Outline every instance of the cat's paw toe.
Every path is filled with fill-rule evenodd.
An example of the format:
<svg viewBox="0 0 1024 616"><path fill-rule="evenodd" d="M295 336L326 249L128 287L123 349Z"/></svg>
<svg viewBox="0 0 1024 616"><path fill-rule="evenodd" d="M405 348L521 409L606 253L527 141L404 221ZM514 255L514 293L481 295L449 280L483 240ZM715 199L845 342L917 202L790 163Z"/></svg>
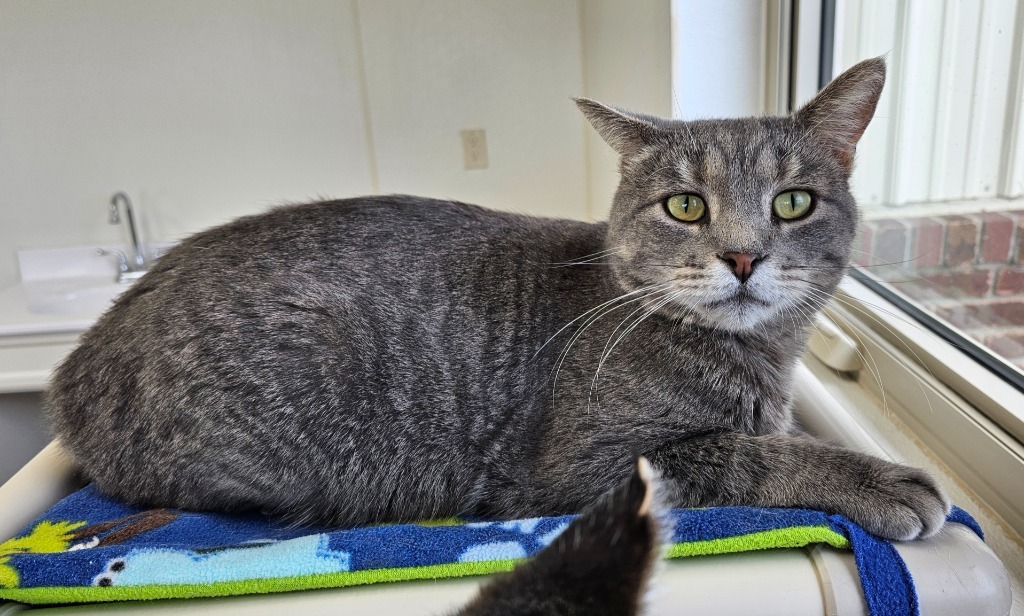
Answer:
<svg viewBox="0 0 1024 616"><path fill-rule="evenodd" d="M910 540L932 536L941 529L951 508L950 501L931 475L920 469L894 464L881 462L863 476L856 497L860 502L854 520L871 533L892 540Z"/></svg>

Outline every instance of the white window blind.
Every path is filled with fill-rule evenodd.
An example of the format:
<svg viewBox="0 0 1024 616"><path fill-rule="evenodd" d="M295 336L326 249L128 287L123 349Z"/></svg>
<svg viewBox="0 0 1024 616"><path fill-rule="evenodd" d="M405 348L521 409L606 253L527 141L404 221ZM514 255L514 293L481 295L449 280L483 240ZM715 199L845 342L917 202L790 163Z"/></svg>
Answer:
<svg viewBox="0 0 1024 616"><path fill-rule="evenodd" d="M873 123L858 149L858 165L853 181L853 191L861 205L870 208L954 201L977 201L977 209L992 207L992 200L1020 198L1024 193L1024 43L1024 6L1013 0L838 0L836 8L834 75L863 58L886 54L890 69L888 82Z"/></svg>

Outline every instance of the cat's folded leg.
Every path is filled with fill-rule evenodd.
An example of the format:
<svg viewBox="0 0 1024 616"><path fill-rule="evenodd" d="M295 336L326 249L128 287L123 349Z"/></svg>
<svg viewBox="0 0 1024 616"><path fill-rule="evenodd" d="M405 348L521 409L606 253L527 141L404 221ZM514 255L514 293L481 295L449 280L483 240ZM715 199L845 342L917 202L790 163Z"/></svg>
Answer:
<svg viewBox="0 0 1024 616"><path fill-rule="evenodd" d="M931 476L924 471L805 438L785 435L752 436L734 432L709 432L666 443L647 454L652 464L661 471L669 504L682 507L740 505L774 507L802 507L843 514L873 534L893 540L907 540L930 536L941 528L950 509L949 500Z"/></svg>

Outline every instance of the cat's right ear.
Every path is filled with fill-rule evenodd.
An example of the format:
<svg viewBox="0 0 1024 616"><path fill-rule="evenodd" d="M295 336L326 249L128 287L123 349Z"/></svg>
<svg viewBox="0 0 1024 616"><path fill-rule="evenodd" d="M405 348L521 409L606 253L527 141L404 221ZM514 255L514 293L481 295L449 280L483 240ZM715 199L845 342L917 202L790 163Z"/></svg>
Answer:
<svg viewBox="0 0 1024 616"><path fill-rule="evenodd" d="M602 138L607 143L621 156L626 157L634 154L652 141L652 137L657 130L655 118L631 112L584 98L575 98L574 101L582 113Z"/></svg>
<svg viewBox="0 0 1024 616"><path fill-rule="evenodd" d="M856 146L875 112L885 82L886 66L882 57L862 61L850 68L830 82L823 90L794 114L794 119L805 127L831 148L836 157L848 172L852 170Z"/></svg>

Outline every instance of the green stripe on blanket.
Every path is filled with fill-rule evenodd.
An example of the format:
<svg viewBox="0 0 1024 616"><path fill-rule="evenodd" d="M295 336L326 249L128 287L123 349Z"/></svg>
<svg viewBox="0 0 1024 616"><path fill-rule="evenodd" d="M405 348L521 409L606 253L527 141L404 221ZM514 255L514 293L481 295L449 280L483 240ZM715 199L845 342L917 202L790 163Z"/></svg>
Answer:
<svg viewBox="0 0 1024 616"><path fill-rule="evenodd" d="M850 545L848 539L827 526L799 526L752 533L744 535L708 540L670 544L664 557L672 558L743 552L775 548L793 548L820 543L827 544L838 549L847 549Z"/></svg>

